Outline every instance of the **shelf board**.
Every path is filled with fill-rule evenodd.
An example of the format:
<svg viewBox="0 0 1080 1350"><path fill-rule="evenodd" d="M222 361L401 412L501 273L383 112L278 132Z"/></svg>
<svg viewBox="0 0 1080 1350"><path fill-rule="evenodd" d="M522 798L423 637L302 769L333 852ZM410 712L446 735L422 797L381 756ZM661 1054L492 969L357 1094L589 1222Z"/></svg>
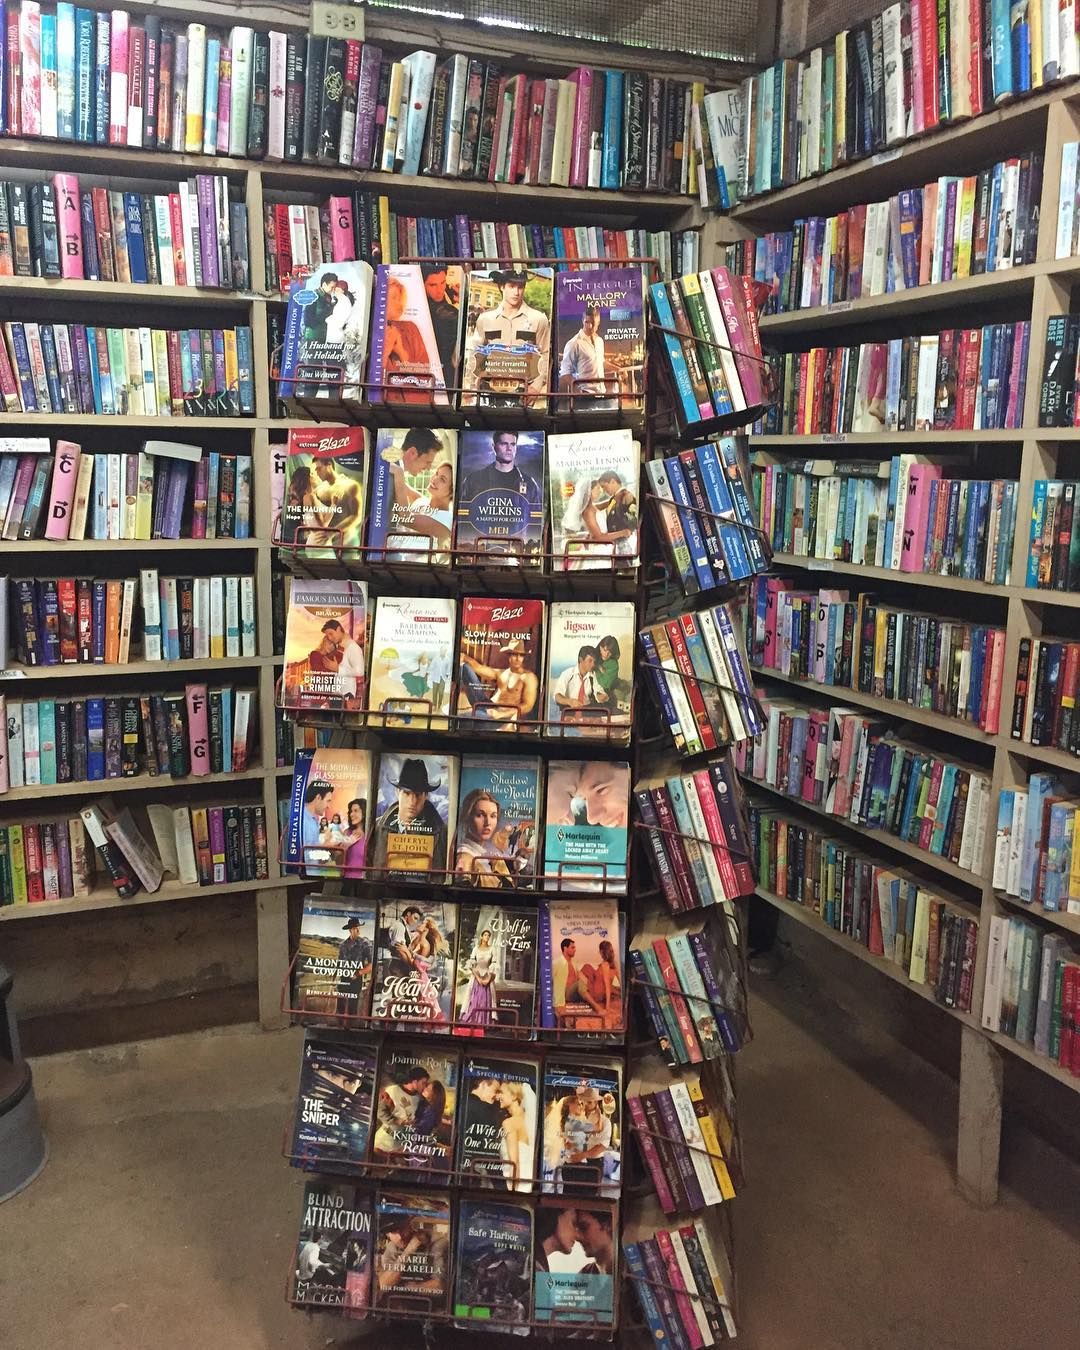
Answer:
<svg viewBox="0 0 1080 1350"><path fill-rule="evenodd" d="M962 868L949 859L926 851L908 842L883 831L856 824L826 812L819 806L794 798L774 787L744 772L739 775L751 788L760 789L794 808L801 808L830 823L838 832L853 831L865 839L864 851L871 851L875 844L904 855L936 871L972 886L981 886L983 879L978 873Z"/></svg>
<svg viewBox="0 0 1080 1350"><path fill-rule="evenodd" d="M142 774L131 777L113 778L11 788L0 794L0 811L8 804L26 801L40 802L43 797L49 800L58 797L91 796L104 793L110 796L118 792L147 791L162 789L188 788L244 781L262 780L268 771L259 767L239 772L221 773L175 778L168 775L152 775Z"/></svg>
<svg viewBox="0 0 1080 1350"><path fill-rule="evenodd" d="M1047 428L1035 428L1028 432L1028 436L1041 443L1071 442L1080 440L1080 427L1070 426L1069 427Z"/></svg>
<svg viewBox="0 0 1080 1350"><path fill-rule="evenodd" d="M199 539L182 538L178 539L130 540L55 540L39 539L6 543L4 547L14 553L44 553L57 551L71 553L92 553L137 552L144 555L147 551L189 551L196 546L202 552L209 550L218 550L252 552L262 547L264 542L256 538L240 539L227 538Z"/></svg>
<svg viewBox="0 0 1080 1350"><path fill-rule="evenodd" d="M774 553L773 565L794 568L815 572L838 573L876 580L1006 598L1015 591L1014 587L928 573L902 571L868 565L805 557L784 553Z"/></svg>
<svg viewBox="0 0 1080 1350"><path fill-rule="evenodd" d="M995 889L993 894L999 903L1022 915L1035 917L1058 929L1080 935L1080 915L1059 911L1046 910L1041 904L1029 904L1019 898Z"/></svg>
<svg viewBox="0 0 1080 1350"><path fill-rule="evenodd" d="M1056 747L1037 746L1015 739L1008 735L1003 735L1000 741L1005 752L1024 758L1035 761L1040 765L1057 767L1075 773L1080 773L1080 755L1076 755Z"/></svg>
<svg viewBox="0 0 1080 1350"><path fill-rule="evenodd" d="M973 1015L940 1003L929 986L913 982L898 964L871 952L852 938L832 928L811 910L763 888L759 884L754 893L778 910L890 979L937 1007L944 1013L968 1025L976 1024Z"/></svg>
<svg viewBox="0 0 1080 1350"><path fill-rule="evenodd" d="M129 675L151 674L194 673L205 670L214 672L241 668L246 669L259 668L271 662L272 657L249 657L150 661L142 660L132 661L126 664L74 663L46 666L16 667L8 668L21 673L0 678L0 690L8 694L30 681L42 679L90 677L95 679L101 677L111 678Z"/></svg>
<svg viewBox="0 0 1080 1350"><path fill-rule="evenodd" d="M1041 604L1069 608L1080 608L1080 592L1068 592L1052 590L1038 590L1025 587L1012 587L1012 591L1022 603Z"/></svg>
<svg viewBox="0 0 1080 1350"><path fill-rule="evenodd" d="M982 1029L982 1034L988 1037L993 1043L1011 1053L1074 1091L1080 1091L1080 1077L1074 1075L1049 1058L1038 1053L1031 1047L1021 1043L1008 1036Z"/></svg>
<svg viewBox="0 0 1080 1350"><path fill-rule="evenodd" d="M141 891L131 898L122 898L113 891L99 890L87 897L14 906L0 907L0 922L85 912L104 909L125 908L141 905L274 889L297 884L296 879L281 877L249 882L240 882L209 886L189 885L176 881L164 882L157 892Z"/></svg>
<svg viewBox="0 0 1080 1350"><path fill-rule="evenodd" d="M155 305L159 303L187 304L193 307L226 307L241 308L264 300L265 296L216 288L201 288L186 286L15 276L2 276L0 280L0 297L56 298L65 302L81 299L116 304L139 305Z"/></svg>
<svg viewBox="0 0 1080 1350"><path fill-rule="evenodd" d="M752 435L752 448L786 448L802 450L825 446L869 446L924 445L938 447L998 442L1018 443L1032 436L1032 432L1019 429L993 429L980 431L970 430L932 431L934 430L825 433L805 435L764 433Z"/></svg>
<svg viewBox="0 0 1080 1350"><path fill-rule="evenodd" d="M252 430L262 425L269 425L267 418L261 424L255 417L159 417L143 415L124 415L18 412L1 412L0 426L81 428L89 426L111 428L153 428L163 437L182 428L193 430ZM284 422L272 423L287 430L289 423Z"/></svg>
<svg viewBox="0 0 1080 1350"><path fill-rule="evenodd" d="M840 703L851 703L905 721L992 746L996 743L996 736L979 728L973 723L915 707L903 702L877 697L844 687L819 682L815 680L794 678L763 666L752 665L751 669L756 675L781 682L798 689L808 689L833 698ZM1080 759L1076 762L1080 769Z"/></svg>

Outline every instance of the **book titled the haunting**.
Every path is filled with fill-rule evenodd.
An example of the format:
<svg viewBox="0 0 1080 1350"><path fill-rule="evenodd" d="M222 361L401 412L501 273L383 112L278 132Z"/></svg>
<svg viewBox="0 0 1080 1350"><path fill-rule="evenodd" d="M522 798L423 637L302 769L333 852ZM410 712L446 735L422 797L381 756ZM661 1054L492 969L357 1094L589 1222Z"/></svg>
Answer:
<svg viewBox="0 0 1080 1350"><path fill-rule="evenodd" d="M281 398L335 403L360 399L368 349L369 321L374 274L370 264L355 261L324 264L315 267L307 278L294 282L290 289L281 358L279 393Z"/></svg>
<svg viewBox="0 0 1080 1350"><path fill-rule="evenodd" d="M638 409L642 407L645 328L641 267L561 272L555 280L556 341L555 350L560 409L581 412Z"/></svg>
<svg viewBox="0 0 1080 1350"><path fill-rule="evenodd" d="M453 430L422 427L378 429L372 466L371 504L367 529L368 556L372 562L404 562L448 564L453 541L457 474L458 433Z"/></svg>
<svg viewBox="0 0 1080 1350"><path fill-rule="evenodd" d="M621 1180L622 1139L621 1103L623 1094L619 1061L592 1059L584 1067L549 1058L544 1065L542 1108L543 1120L540 1172L544 1193L618 1197Z"/></svg>
<svg viewBox="0 0 1080 1350"><path fill-rule="evenodd" d="M453 874L455 883L493 889L534 889L537 881L537 843L541 764L538 758L526 757L463 756L461 766L456 832L453 848Z"/></svg>
<svg viewBox="0 0 1080 1350"><path fill-rule="evenodd" d="M285 545L301 549L318 548L339 550L356 549L361 543L366 493L369 434L364 428L336 428L332 430L316 428L290 428L285 466L285 480L280 519L281 542Z"/></svg>
<svg viewBox="0 0 1080 1350"><path fill-rule="evenodd" d="M438 1183L452 1170L455 1147L455 1117L460 1063L457 1049L435 1050L392 1045L383 1052L376 1098L376 1128L372 1140L371 1157L377 1177L405 1176L421 1182Z"/></svg>
<svg viewBox="0 0 1080 1350"><path fill-rule="evenodd" d="M410 881L444 883L448 864L448 847L457 795L458 757L420 752L413 754L382 753L379 758L375 811L369 850L369 864L379 881L394 878Z"/></svg>
<svg viewBox="0 0 1080 1350"><path fill-rule="evenodd" d="M467 279L467 305L471 319L466 332L462 381L461 407L528 407L546 410L550 384L550 320L552 300L552 268L542 267L509 267L472 270Z"/></svg>
<svg viewBox="0 0 1080 1350"><path fill-rule="evenodd" d="M292 1281L291 1301L302 1306L342 1308L354 1312L368 1308L371 1301L372 1227L372 1198L370 1192L348 1184L328 1185L319 1180L305 1185L301 1221Z"/></svg>
<svg viewBox="0 0 1080 1350"><path fill-rule="evenodd" d="M540 693L546 606L544 600L527 598L465 597L462 601L461 624L455 673L458 683L456 715L480 721L491 731L529 731L535 734L542 716Z"/></svg>
<svg viewBox="0 0 1080 1350"><path fill-rule="evenodd" d="M365 1016L368 1010L375 940L376 912L374 906L364 901L338 900L315 893L304 898L299 941L293 976L293 1010L316 1015L311 1020L330 1020Z"/></svg>
<svg viewBox="0 0 1080 1350"><path fill-rule="evenodd" d="M286 621L284 672L280 687L279 707L297 710L355 711L366 707L367 582L341 579L311 580L297 577L292 579Z"/></svg>
<svg viewBox="0 0 1080 1350"><path fill-rule="evenodd" d="M561 1326L584 1323L592 1326L611 1326L614 1321L614 1286L618 1229L614 1206L596 1202L565 1201L555 1199L538 1202L534 1220L534 1320Z"/></svg>
<svg viewBox="0 0 1080 1350"><path fill-rule="evenodd" d="M324 747L315 750L301 749L295 755L288 827L285 839L285 863L294 869L301 868L310 876L363 877L367 854L367 827L371 787L371 753L365 749Z"/></svg>
<svg viewBox="0 0 1080 1350"><path fill-rule="evenodd" d="M562 738L595 736L610 739L629 734L634 674L635 613L633 603L617 601L565 601L552 604L546 688L547 692L546 735Z"/></svg>
<svg viewBox="0 0 1080 1350"><path fill-rule="evenodd" d="M418 1315L447 1312L449 1299L451 1220L450 1202L445 1196L420 1192L394 1192L382 1190L376 1203L375 1276L374 1307Z"/></svg>
<svg viewBox="0 0 1080 1350"><path fill-rule="evenodd" d="M421 1023L433 1028L449 1024L453 1002L454 958L457 918L457 905L425 898L383 902L379 910L377 947L372 999L372 1016L388 1023Z"/></svg>
<svg viewBox="0 0 1080 1350"><path fill-rule="evenodd" d="M539 914L539 972L540 1022L543 1027L564 1031L621 1033L625 1023L622 969L622 928L615 898L555 900L542 903Z"/></svg>
<svg viewBox="0 0 1080 1350"><path fill-rule="evenodd" d="M551 519L551 547L556 571L629 569L639 565L639 530L638 495L641 456L640 447L628 429L554 434L548 437L548 460Z"/></svg>
<svg viewBox="0 0 1080 1350"><path fill-rule="evenodd" d="M629 763L601 760L549 761L547 768L544 819L544 889L565 892L601 891L608 894L626 891L630 773Z"/></svg>
<svg viewBox="0 0 1080 1350"><path fill-rule="evenodd" d="M446 406L451 400L446 387L455 385L462 320L461 302L465 281L462 267L431 264L381 264L376 268L372 314L371 354L368 369L369 399L370 403L419 404Z"/></svg>
<svg viewBox="0 0 1080 1350"><path fill-rule="evenodd" d="M503 1201L463 1200L459 1206L456 1275L452 1310L458 1325L466 1329L477 1327L524 1336L529 1334L532 1299L533 1220L531 1209Z"/></svg>
<svg viewBox="0 0 1080 1350"><path fill-rule="evenodd" d="M457 1171L468 1175L470 1186L531 1194L536 1173L536 1150L538 1121L539 1065L535 1060L505 1056L466 1055L462 1068Z"/></svg>
<svg viewBox="0 0 1080 1350"><path fill-rule="evenodd" d="M456 604L454 597L407 597L383 595L376 603L369 658L369 726L417 726L433 730L447 729L446 715L450 712L453 674Z"/></svg>
<svg viewBox="0 0 1080 1350"><path fill-rule="evenodd" d="M377 1046L359 1039L338 1042L327 1032L309 1031L304 1043L295 1123L289 1157L293 1165L309 1171L357 1173L367 1158L372 1119L377 1061Z"/></svg>
<svg viewBox="0 0 1080 1350"><path fill-rule="evenodd" d="M542 431L482 430L469 428L460 432L456 543L459 551L473 548L476 552L465 555L467 561L483 561L485 565L539 565L544 543L544 508L545 436Z"/></svg>

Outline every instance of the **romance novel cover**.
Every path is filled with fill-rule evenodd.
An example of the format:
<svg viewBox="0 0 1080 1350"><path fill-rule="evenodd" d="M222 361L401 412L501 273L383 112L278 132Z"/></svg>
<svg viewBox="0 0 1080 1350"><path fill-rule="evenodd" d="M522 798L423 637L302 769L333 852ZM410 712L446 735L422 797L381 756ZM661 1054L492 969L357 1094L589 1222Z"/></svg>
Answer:
<svg viewBox="0 0 1080 1350"><path fill-rule="evenodd" d="M376 603L369 658L369 726L418 726L432 730L447 730L446 715L450 712L453 672L456 602L452 597L415 597L381 596Z"/></svg>
<svg viewBox="0 0 1080 1350"><path fill-rule="evenodd" d="M293 974L294 979L293 1008L303 1013L318 1014L320 1020L362 1016L367 1013L371 983L376 924L375 906L363 901L337 900L315 894L304 897L299 943Z"/></svg>
<svg viewBox="0 0 1080 1350"><path fill-rule="evenodd" d="M455 756L419 752L411 755L384 753L379 756L377 794L369 850L369 864L380 880L398 878L403 880L444 882L454 806L457 798L458 761Z"/></svg>
<svg viewBox="0 0 1080 1350"><path fill-rule="evenodd" d="M635 611L632 602L573 602L556 602L552 605L546 689L548 709L546 734L559 737L600 736L610 740L616 729L626 729L616 734L629 736L633 688Z"/></svg>
<svg viewBox="0 0 1080 1350"><path fill-rule="evenodd" d="M284 671L279 694L279 706L296 710L354 711L366 707L367 585L364 581L291 579L285 638Z"/></svg>
<svg viewBox="0 0 1080 1350"><path fill-rule="evenodd" d="M546 901L540 907L539 921L541 1025L559 1030L620 1032L624 1027L623 964L620 918L616 899Z"/></svg>
<svg viewBox="0 0 1080 1350"><path fill-rule="evenodd" d="M532 1268L533 1222L531 1210L522 1205L480 1200L462 1200L458 1215L457 1273L454 1289L453 1310L458 1325L467 1330L477 1324L487 1329L525 1336L529 1334L532 1298Z"/></svg>
<svg viewBox="0 0 1080 1350"><path fill-rule="evenodd" d="M641 267L629 267L560 272L555 279L557 377L560 409L581 413L642 408L645 329Z"/></svg>
<svg viewBox="0 0 1080 1350"><path fill-rule="evenodd" d="M460 433L456 540L458 549L475 548L475 555L466 555L467 560L492 565L539 565L544 543L544 514L545 436L542 431L482 430L467 428Z"/></svg>
<svg viewBox="0 0 1080 1350"><path fill-rule="evenodd" d="M365 428L294 428L289 429L285 468L285 480L280 519L281 543L303 550L322 548L328 551L320 556L334 556L329 550L357 549L361 543L366 495L369 434Z"/></svg>
<svg viewBox="0 0 1080 1350"><path fill-rule="evenodd" d="M376 1104L376 1129L372 1139L372 1161L377 1164L376 1175L381 1179L396 1175L433 1183L453 1169L454 1129L459 1073L458 1051L418 1051L392 1046L383 1053Z"/></svg>
<svg viewBox="0 0 1080 1350"><path fill-rule="evenodd" d="M548 437L548 460L551 519L551 547L556 571L632 569L639 564L639 534L638 495L641 455L639 446L628 429L554 434Z"/></svg>
<svg viewBox="0 0 1080 1350"><path fill-rule="evenodd" d="M543 1132L541 1152L541 1172L544 1193L617 1197L620 1191L622 1139L622 1098L621 1069L616 1061L590 1060L586 1067L578 1067L564 1061L548 1060L544 1068L543 1095Z"/></svg>
<svg viewBox="0 0 1080 1350"><path fill-rule="evenodd" d="M301 1221L292 1282L292 1301L303 1306L363 1309L370 1305L370 1278L372 1243L372 1198L369 1192L348 1184L328 1185L319 1180L305 1184Z"/></svg>
<svg viewBox="0 0 1080 1350"><path fill-rule="evenodd" d="M558 761L548 762L544 818L544 889L558 891L622 893L626 890L630 777L629 763L603 760Z"/></svg>
<svg viewBox="0 0 1080 1350"><path fill-rule="evenodd" d="M450 1202L445 1196L418 1192L403 1193L380 1191L376 1204L375 1281L374 1306L418 1315L445 1312L448 1306L451 1220Z"/></svg>
<svg viewBox="0 0 1080 1350"><path fill-rule="evenodd" d="M534 1188L538 1115L539 1065L536 1061L505 1056L466 1056L463 1064L457 1170L469 1174L470 1185L529 1194Z"/></svg>
<svg viewBox="0 0 1080 1350"><path fill-rule="evenodd" d="M467 312L461 406L547 408L550 374L550 320L552 301L552 269L547 267L475 268L467 277Z"/></svg>
<svg viewBox="0 0 1080 1350"><path fill-rule="evenodd" d="M371 753L363 748L326 748L297 750L295 757L288 829L285 840L285 862L311 876L363 877L367 854L367 824L371 788Z"/></svg>
<svg viewBox="0 0 1080 1350"><path fill-rule="evenodd" d="M535 734L543 715L540 693L546 604L542 599L467 597L462 600L461 625L455 674L458 682L456 709L458 716L483 722L489 731L529 731Z"/></svg>
<svg viewBox="0 0 1080 1350"><path fill-rule="evenodd" d="M606 1326L613 1325L617 1230L614 1206L597 1203L555 1200L542 1200L536 1206L534 1245L534 1319L562 1326L575 1323Z"/></svg>
<svg viewBox="0 0 1080 1350"><path fill-rule="evenodd" d="M293 283L289 292L280 369L279 394L282 399L336 403L360 400L366 361L374 271L368 263L354 261L318 265L306 278Z"/></svg>
<svg viewBox="0 0 1080 1350"><path fill-rule="evenodd" d="M454 955L457 918L456 905L426 899L384 902L379 908L377 953L372 1000L372 1016L389 1021L447 1026L453 1003Z"/></svg>
<svg viewBox="0 0 1080 1350"><path fill-rule="evenodd" d="M522 1039L535 1039L535 1026L538 919L536 910L514 906L467 903L458 908L460 919L455 1001L456 1034L483 1036L485 1027L498 1027L500 1037L512 1036L514 1028L522 1028Z"/></svg>
<svg viewBox="0 0 1080 1350"><path fill-rule="evenodd" d="M446 388L455 384L462 318L461 301L465 278L462 267L433 263L416 264L381 264L376 268L372 320L371 354L368 367L369 401L373 403L416 404L445 406L450 402Z"/></svg>
<svg viewBox="0 0 1080 1350"><path fill-rule="evenodd" d="M334 1041L327 1032L309 1031L304 1043L296 1117L290 1154L292 1164L305 1170L355 1173L366 1160L372 1120L377 1062L377 1045L360 1040Z"/></svg>
<svg viewBox="0 0 1080 1350"><path fill-rule="evenodd" d="M367 530L368 557L374 562L403 562L448 564L453 540L457 470L457 434L456 430L415 427L377 430L372 470L371 507Z"/></svg>
<svg viewBox="0 0 1080 1350"><path fill-rule="evenodd" d="M468 756L462 757L453 863L454 882L492 889L532 889L536 887L538 817L541 765L539 758Z"/></svg>

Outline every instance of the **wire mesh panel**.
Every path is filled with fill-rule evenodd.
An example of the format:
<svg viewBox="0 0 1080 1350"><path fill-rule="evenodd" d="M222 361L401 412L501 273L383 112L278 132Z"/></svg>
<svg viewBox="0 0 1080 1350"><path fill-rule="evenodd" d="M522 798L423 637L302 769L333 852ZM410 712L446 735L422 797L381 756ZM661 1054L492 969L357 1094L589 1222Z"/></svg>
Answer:
<svg viewBox="0 0 1080 1350"><path fill-rule="evenodd" d="M461 20L576 39L730 60L756 60L756 0L610 0L603 4L582 4L580 0L446 0L445 6L397 4L390 0L368 0L369 7Z"/></svg>

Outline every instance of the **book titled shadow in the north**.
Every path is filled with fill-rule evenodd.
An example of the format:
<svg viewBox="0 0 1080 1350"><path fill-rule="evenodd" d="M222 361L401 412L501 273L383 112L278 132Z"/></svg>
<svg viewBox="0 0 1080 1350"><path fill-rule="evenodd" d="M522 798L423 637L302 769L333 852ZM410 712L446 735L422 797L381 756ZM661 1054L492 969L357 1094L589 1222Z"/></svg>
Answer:
<svg viewBox="0 0 1080 1350"><path fill-rule="evenodd" d="M348 1184L329 1185L317 1180L305 1186L301 1222L292 1282L292 1302L305 1306L342 1308L354 1315L370 1306L370 1282L372 1247L372 1198L370 1193Z"/></svg>
<svg viewBox="0 0 1080 1350"><path fill-rule="evenodd" d="M603 760L554 761L548 763L544 820L544 889L552 891L622 893L626 889L630 776L629 763Z"/></svg>
<svg viewBox="0 0 1080 1350"><path fill-rule="evenodd" d="M633 267L561 272L555 279L556 342L555 353L560 409L576 411L641 409L642 403L645 333L641 268Z"/></svg>
<svg viewBox="0 0 1080 1350"><path fill-rule="evenodd" d="M617 1226L614 1206L593 1202L584 1205L575 1201L543 1200L537 1204L534 1221L534 1320L559 1326L583 1323L607 1328L614 1325L614 1290Z"/></svg>
<svg viewBox="0 0 1080 1350"><path fill-rule="evenodd" d="M492 431L466 428L459 434L459 488L457 494L457 549L475 548L476 559L471 554L467 560L496 565L539 564L544 541L545 434L541 431L514 431L499 427Z"/></svg>
<svg viewBox="0 0 1080 1350"><path fill-rule="evenodd" d="M290 1157L291 1164L309 1171L357 1173L366 1159L372 1121L377 1055L376 1045L362 1040L335 1041L329 1032L308 1031L304 1045L296 1114Z"/></svg>
<svg viewBox="0 0 1080 1350"><path fill-rule="evenodd" d="M532 1211L524 1206L503 1202L464 1199L459 1206L456 1274L453 1303L453 1315L466 1330L478 1324L486 1329L528 1336L531 1316L533 1227Z"/></svg>
<svg viewBox="0 0 1080 1350"><path fill-rule="evenodd" d="M338 900L315 894L304 897L300 934L293 974L293 1012L312 1015L307 1021L335 1021L339 1018L355 1018L366 1014L371 983L376 926L376 910L369 902Z"/></svg>
<svg viewBox="0 0 1080 1350"><path fill-rule="evenodd" d="M294 283L290 290L280 365L279 394L281 398L309 399L333 403L360 399L368 345L368 329L374 274L370 265L363 262L341 262L317 265L306 279Z"/></svg>
<svg viewBox="0 0 1080 1350"><path fill-rule="evenodd" d="M303 868L307 875L360 877L364 874L367 844L367 826L371 788L371 753L364 749L324 747L316 750L300 749L295 754L288 829L284 840L285 864L294 869Z"/></svg>
<svg viewBox="0 0 1080 1350"><path fill-rule="evenodd" d="M451 1217L449 1200L445 1196L420 1192L391 1192L383 1190L379 1193L376 1205L375 1280L374 1307L419 1315L447 1312L449 1289Z"/></svg>
<svg viewBox="0 0 1080 1350"><path fill-rule="evenodd" d="M458 1050L412 1049L393 1044L383 1052L376 1103L376 1128L372 1140L372 1159L378 1179L396 1176L423 1182L443 1181L453 1167L456 1109L460 1063Z"/></svg>
<svg viewBox="0 0 1080 1350"><path fill-rule="evenodd" d="M462 1069L457 1171L468 1176L470 1186L530 1194L534 1187L538 1117L539 1067L537 1060L501 1055L466 1055Z"/></svg>

